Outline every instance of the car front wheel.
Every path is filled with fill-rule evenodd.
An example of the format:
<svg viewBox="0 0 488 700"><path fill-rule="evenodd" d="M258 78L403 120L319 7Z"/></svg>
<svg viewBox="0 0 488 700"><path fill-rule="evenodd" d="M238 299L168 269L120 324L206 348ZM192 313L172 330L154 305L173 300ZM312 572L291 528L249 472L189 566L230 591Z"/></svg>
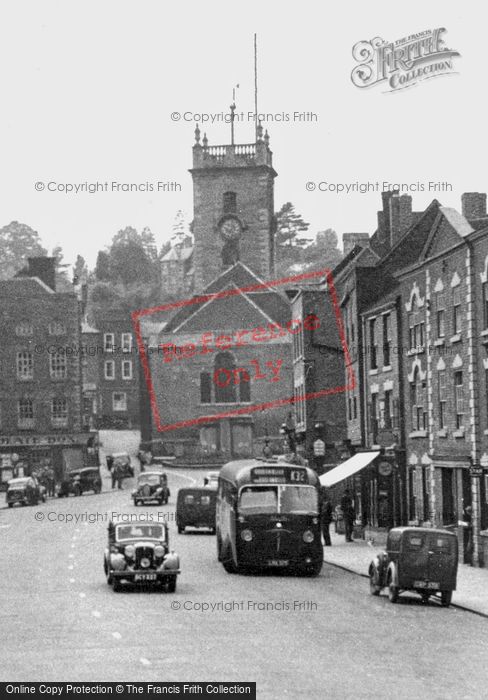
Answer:
<svg viewBox="0 0 488 700"><path fill-rule="evenodd" d="M174 576L169 577L166 583L166 591L169 593L173 593L177 590L176 589L177 578L176 575Z"/></svg>
<svg viewBox="0 0 488 700"><path fill-rule="evenodd" d="M373 566L370 570L370 593L375 596L379 596L381 591L381 587L379 584L379 577L377 569Z"/></svg>

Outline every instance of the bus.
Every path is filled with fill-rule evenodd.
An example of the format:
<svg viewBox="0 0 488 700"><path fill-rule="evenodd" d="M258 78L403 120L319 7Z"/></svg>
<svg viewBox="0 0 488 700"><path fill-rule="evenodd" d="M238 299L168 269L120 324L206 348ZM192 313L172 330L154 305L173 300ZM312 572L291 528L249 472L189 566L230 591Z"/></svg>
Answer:
<svg viewBox="0 0 488 700"><path fill-rule="evenodd" d="M279 461L249 459L229 462L223 466L219 474L216 515L217 555L227 573L235 573L246 570L286 570L305 575L317 576L322 568L323 556L319 511L319 494L320 484L317 474L310 468Z"/></svg>

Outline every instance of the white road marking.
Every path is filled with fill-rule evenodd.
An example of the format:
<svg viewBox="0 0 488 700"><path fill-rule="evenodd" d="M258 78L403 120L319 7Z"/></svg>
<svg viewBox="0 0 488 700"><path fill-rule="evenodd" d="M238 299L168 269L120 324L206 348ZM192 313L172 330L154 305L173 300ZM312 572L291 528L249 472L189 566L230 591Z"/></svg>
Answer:
<svg viewBox="0 0 488 700"><path fill-rule="evenodd" d="M151 662L147 659L145 657L141 657L140 660L141 663L146 666L151 665Z"/></svg>
<svg viewBox="0 0 488 700"><path fill-rule="evenodd" d="M100 618L101 617L101 613L99 611L95 610L93 612L92 610L92 615L97 618Z"/></svg>
<svg viewBox="0 0 488 700"><path fill-rule="evenodd" d="M70 578L69 581L70 583L74 583L75 581L75 579L74 578Z"/></svg>
<svg viewBox="0 0 488 700"><path fill-rule="evenodd" d="M0 529L5 529L10 528L10 524L6 524L4 525L0 525Z"/></svg>
<svg viewBox="0 0 488 700"><path fill-rule="evenodd" d="M112 635L115 639L121 639L122 637L122 635L118 632L113 632Z"/></svg>
<svg viewBox="0 0 488 700"><path fill-rule="evenodd" d="M69 565L71 566L68 566L68 570L72 570L74 569L73 565Z"/></svg>
<svg viewBox="0 0 488 700"><path fill-rule="evenodd" d="M79 597L81 598L85 598L86 596L86 594L82 592L80 594L79 592Z"/></svg>
<svg viewBox="0 0 488 700"><path fill-rule="evenodd" d="M74 553L73 555L72 553L67 556L70 558L74 558Z"/></svg>
<svg viewBox="0 0 488 700"><path fill-rule="evenodd" d="M75 548L75 544L73 542L71 545L71 548Z"/></svg>

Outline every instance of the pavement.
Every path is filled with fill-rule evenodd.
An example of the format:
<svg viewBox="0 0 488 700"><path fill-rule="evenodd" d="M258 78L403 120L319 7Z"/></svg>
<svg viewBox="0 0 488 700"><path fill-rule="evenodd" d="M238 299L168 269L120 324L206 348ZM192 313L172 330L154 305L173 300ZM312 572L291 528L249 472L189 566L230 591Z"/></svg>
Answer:
<svg viewBox="0 0 488 700"><path fill-rule="evenodd" d="M367 577L370 563L376 553L382 551L382 546L372 545L364 540L356 539L351 543L346 543L344 535L337 535L331 527L331 547L324 547L324 562L359 575ZM453 595L452 604L469 611L488 617L488 568L476 568L463 564L459 564L457 579L457 588Z"/></svg>

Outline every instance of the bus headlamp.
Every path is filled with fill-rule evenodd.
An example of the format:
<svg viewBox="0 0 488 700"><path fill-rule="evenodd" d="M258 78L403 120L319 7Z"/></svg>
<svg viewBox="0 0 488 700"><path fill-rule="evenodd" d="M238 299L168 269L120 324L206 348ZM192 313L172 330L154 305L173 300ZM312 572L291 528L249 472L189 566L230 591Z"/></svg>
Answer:
<svg viewBox="0 0 488 700"><path fill-rule="evenodd" d="M252 531L248 529L244 529L241 533L241 537L245 542L249 542L252 541L253 537L253 535Z"/></svg>
<svg viewBox="0 0 488 700"><path fill-rule="evenodd" d="M310 530L306 530L303 534L302 538L305 543L309 543L313 542L314 538L314 535L312 531Z"/></svg>

